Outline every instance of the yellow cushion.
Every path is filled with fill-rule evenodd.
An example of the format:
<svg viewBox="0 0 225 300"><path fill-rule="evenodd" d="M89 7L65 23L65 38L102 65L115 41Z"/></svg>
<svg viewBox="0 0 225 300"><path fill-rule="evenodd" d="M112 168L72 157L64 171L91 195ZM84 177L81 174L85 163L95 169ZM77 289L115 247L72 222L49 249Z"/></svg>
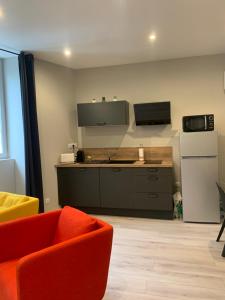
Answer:
<svg viewBox="0 0 225 300"><path fill-rule="evenodd" d="M0 207L4 201L5 200L9 193L1 192L0 193Z"/></svg>
<svg viewBox="0 0 225 300"><path fill-rule="evenodd" d="M22 217L30 216L38 213L39 201L37 198L27 196L23 195L11 194L13 193L0 192L0 222L5 221L16 219Z"/></svg>
<svg viewBox="0 0 225 300"><path fill-rule="evenodd" d="M9 193L0 192L0 206L9 207L22 203L29 200L29 198L28 196L20 195Z"/></svg>

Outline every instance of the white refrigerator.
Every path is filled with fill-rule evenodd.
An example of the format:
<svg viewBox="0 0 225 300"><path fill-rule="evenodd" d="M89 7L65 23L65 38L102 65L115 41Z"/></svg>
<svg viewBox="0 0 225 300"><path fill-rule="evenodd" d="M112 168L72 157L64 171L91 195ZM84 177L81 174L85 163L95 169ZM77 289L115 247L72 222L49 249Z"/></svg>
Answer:
<svg viewBox="0 0 225 300"><path fill-rule="evenodd" d="M219 195L217 189L216 183L218 180L218 137L216 131L208 131L206 132L194 132L182 133L180 137L181 165L182 192L183 200L183 218L184 222L220 223L220 214Z"/></svg>

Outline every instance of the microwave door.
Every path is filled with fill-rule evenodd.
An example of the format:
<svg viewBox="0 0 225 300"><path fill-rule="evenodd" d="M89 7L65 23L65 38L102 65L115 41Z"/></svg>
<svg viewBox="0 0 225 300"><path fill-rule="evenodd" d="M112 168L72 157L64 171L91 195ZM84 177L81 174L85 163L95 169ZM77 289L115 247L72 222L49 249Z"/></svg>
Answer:
<svg viewBox="0 0 225 300"><path fill-rule="evenodd" d="M202 131L206 130L206 121L205 117L194 117L189 120L188 121L187 128L191 131Z"/></svg>
<svg viewBox="0 0 225 300"><path fill-rule="evenodd" d="M210 115L203 115L187 116L183 117L183 128L184 132L189 132L208 131L213 131L214 129L214 115L212 114Z"/></svg>

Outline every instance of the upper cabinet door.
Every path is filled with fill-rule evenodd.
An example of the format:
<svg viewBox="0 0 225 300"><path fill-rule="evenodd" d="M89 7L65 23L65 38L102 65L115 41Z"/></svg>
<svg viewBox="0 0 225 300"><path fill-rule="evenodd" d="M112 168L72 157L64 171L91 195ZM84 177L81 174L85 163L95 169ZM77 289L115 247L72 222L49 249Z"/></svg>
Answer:
<svg viewBox="0 0 225 300"><path fill-rule="evenodd" d="M78 122L78 126L82 127L83 126L94 126L117 125L129 125L129 103L126 101L116 101L114 102L87 103L77 104Z"/></svg>
<svg viewBox="0 0 225 300"><path fill-rule="evenodd" d="M129 123L129 105L127 101L115 101L113 102L103 103L103 112L105 115L105 121L106 125L128 125Z"/></svg>

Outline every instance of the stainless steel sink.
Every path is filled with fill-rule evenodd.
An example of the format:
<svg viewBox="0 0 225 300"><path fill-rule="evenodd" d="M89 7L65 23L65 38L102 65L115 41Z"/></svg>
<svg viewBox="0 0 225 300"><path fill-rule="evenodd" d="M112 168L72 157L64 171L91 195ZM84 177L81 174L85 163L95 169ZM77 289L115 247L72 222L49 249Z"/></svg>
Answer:
<svg viewBox="0 0 225 300"><path fill-rule="evenodd" d="M148 164L162 164L162 160L147 160L143 163Z"/></svg>
<svg viewBox="0 0 225 300"><path fill-rule="evenodd" d="M132 164L136 161L134 160L108 160L108 162L106 163L111 164Z"/></svg>
<svg viewBox="0 0 225 300"><path fill-rule="evenodd" d="M136 160L89 160L91 161L86 161L82 163L84 164L132 164L136 162ZM146 160L145 162L144 160L144 164L162 164L162 160Z"/></svg>
<svg viewBox="0 0 225 300"><path fill-rule="evenodd" d="M86 161L82 163L84 164L132 164L136 161L134 160L90 160L92 161Z"/></svg>
<svg viewBox="0 0 225 300"><path fill-rule="evenodd" d="M107 160L90 160L82 162L82 164L105 164L109 161Z"/></svg>

